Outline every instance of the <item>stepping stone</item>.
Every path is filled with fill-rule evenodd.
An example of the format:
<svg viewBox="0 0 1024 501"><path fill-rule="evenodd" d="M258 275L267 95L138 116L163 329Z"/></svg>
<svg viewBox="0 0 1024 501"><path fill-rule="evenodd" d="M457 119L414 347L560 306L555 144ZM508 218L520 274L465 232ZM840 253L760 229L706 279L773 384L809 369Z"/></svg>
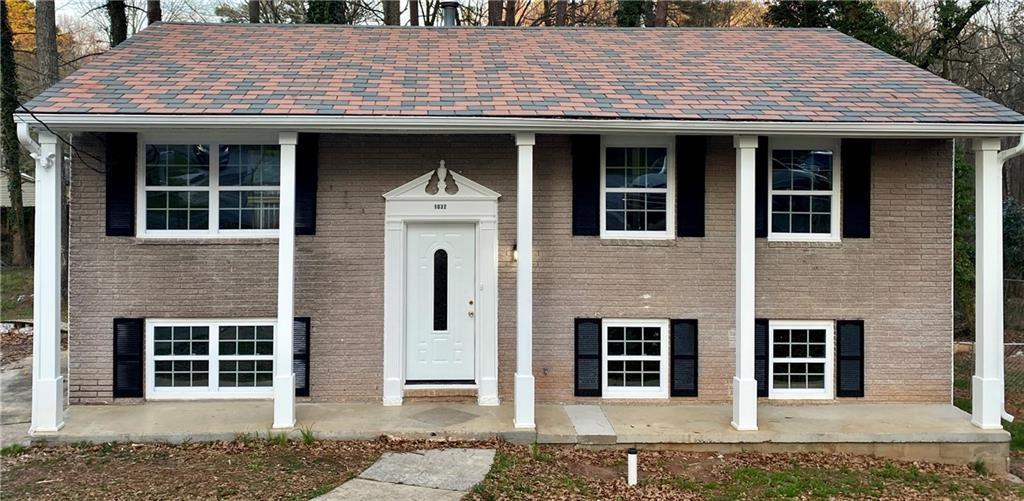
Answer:
<svg viewBox="0 0 1024 501"><path fill-rule="evenodd" d="M385 453L380 459L361 474L359 478L369 480L455 491L467 491L484 479L490 470L496 451L487 449L437 449L404 453Z"/></svg>
<svg viewBox="0 0 1024 501"><path fill-rule="evenodd" d="M615 444L618 438L615 431L601 407L596 405L567 405L564 409L575 430L577 437L577 442L583 444Z"/></svg>
<svg viewBox="0 0 1024 501"><path fill-rule="evenodd" d="M315 499L320 501L373 500L419 501L453 501L461 499L466 493L462 491L458 491L438 489L380 482L356 478L348 482L326 494Z"/></svg>

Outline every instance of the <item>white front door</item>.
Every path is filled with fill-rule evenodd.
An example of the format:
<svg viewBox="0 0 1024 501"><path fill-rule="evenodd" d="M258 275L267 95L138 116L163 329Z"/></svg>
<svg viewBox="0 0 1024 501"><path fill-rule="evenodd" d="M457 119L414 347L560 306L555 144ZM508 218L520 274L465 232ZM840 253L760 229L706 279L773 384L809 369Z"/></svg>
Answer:
<svg viewBox="0 0 1024 501"><path fill-rule="evenodd" d="M407 235L406 298L407 309L405 322L406 338L406 382L475 382L475 282L476 256L475 223L414 223L408 225Z"/></svg>

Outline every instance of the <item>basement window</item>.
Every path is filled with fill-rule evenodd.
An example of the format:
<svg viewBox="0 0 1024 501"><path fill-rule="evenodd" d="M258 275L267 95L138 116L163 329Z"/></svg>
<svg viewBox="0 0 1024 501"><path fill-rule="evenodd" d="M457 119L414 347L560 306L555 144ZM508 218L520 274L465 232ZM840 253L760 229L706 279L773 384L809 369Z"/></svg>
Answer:
<svg viewBox="0 0 1024 501"><path fill-rule="evenodd" d="M770 361L769 368L769 397L781 399L828 399L833 397L833 364L834 358L833 335L833 323L826 321L770 321L769 326L770 339L769 348Z"/></svg>
<svg viewBox="0 0 1024 501"><path fill-rule="evenodd" d="M188 398L267 397L272 396L273 374L273 338L275 322L271 320L147 320L148 366L147 383L147 398Z"/></svg>
<svg viewBox="0 0 1024 501"><path fill-rule="evenodd" d="M602 395L606 398L665 398L669 397L668 376L668 320L606 320L602 322L603 336L603 386Z"/></svg>

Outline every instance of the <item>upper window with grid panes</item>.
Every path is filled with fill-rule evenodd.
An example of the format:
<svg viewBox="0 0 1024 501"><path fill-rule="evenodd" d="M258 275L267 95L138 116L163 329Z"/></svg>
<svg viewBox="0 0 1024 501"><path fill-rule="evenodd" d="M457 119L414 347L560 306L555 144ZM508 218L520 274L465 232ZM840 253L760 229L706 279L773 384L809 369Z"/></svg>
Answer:
<svg viewBox="0 0 1024 501"><path fill-rule="evenodd" d="M141 192L140 226L143 235L192 236L223 234L232 235L275 234L279 224L280 186L280 150L278 145L242 144L145 144L143 174L144 183Z"/></svg>
<svg viewBox="0 0 1024 501"><path fill-rule="evenodd" d="M770 239L783 240L839 240L839 196L838 185L839 179L838 150L830 143L805 147L779 147L774 144L770 152L771 164L770 203Z"/></svg>
<svg viewBox="0 0 1024 501"><path fill-rule="evenodd" d="M673 207L671 145L658 142L615 142L606 140L603 151L601 214L601 236L607 238L671 238L674 214Z"/></svg>

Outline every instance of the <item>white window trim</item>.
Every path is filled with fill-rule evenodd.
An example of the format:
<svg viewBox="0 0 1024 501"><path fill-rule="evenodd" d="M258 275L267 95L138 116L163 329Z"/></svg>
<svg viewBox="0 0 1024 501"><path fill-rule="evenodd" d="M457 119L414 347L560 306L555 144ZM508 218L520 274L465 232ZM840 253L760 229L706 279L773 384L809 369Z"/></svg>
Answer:
<svg viewBox="0 0 1024 501"><path fill-rule="evenodd" d="M676 195L675 156L675 141L674 136L602 136L600 150L600 199L599 203L600 221L600 238L605 239L664 240L670 240L675 238L675 199ZM644 231L606 230L606 149L610 147L661 147L667 149L666 227L665 231ZM634 189L639 192L650 192L651 189ZM627 189L614 191L630 191Z"/></svg>
<svg viewBox="0 0 1024 501"><path fill-rule="evenodd" d="M767 185L768 189L766 220L769 241L792 242L839 242L841 238L841 152L841 141L834 138L802 137L771 137L769 141L769 149L767 156L769 164ZM833 175L832 190L781 190L777 191L773 189L772 162L772 153L774 149L787 150L812 150L817 149L833 151ZM832 200L831 209L831 230L830 234L818 233L803 233L773 232L772 227L772 204L773 194L806 195L830 195Z"/></svg>
<svg viewBox="0 0 1024 501"><path fill-rule="evenodd" d="M813 320L770 320L768 332L768 377L769 399L810 400L823 400L834 399L834 383L835 377L834 370L835 360L834 329L835 323L831 321ZM774 333L775 329L824 329L826 333L825 383L824 389L785 389L775 390L774 385ZM820 359L814 358L806 358L802 359L786 358L795 363L818 363Z"/></svg>
<svg viewBox="0 0 1024 501"><path fill-rule="evenodd" d="M667 319L642 320L634 319L602 319L601 348L602 353L601 370L602 398L611 399L668 399L670 394L669 365L670 342L669 323ZM662 335L660 359L660 384L659 388L641 387L609 387L607 383L607 365L609 360L608 349L608 327L660 327ZM624 356L613 356L611 360L650 359L646 356Z"/></svg>
<svg viewBox="0 0 1024 501"><path fill-rule="evenodd" d="M146 386L145 399L150 400L184 400L257 399L266 399L273 398L273 386L263 387L219 388L219 376L216 363L220 360L275 360L274 355L242 355L219 357L219 327L223 325L238 325L271 326L276 328L276 319L257 319L238 318L234 319L145 319L146 369ZM205 359L209 361L209 386L204 388L187 387L155 387L155 349L154 328L169 326L204 326L209 328L209 352ZM193 360L201 356L187 356Z"/></svg>
<svg viewBox="0 0 1024 501"><path fill-rule="evenodd" d="M137 160L136 186L135 223L137 238L198 239L278 238L278 230L233 230L219 229L219 172L214 163L219 160L213 152L216 145L224 144L239 145L279 145L279 139L276 134L256 133L236 133L224 131L209 131L205 133L186 133L171 131L163 131L138 135L136 156ZM210 179L205 191L209 192L209 218L207 230L146 230L146 166L145 149L148 144L173 145L207 144L211 146L210 159ZM274 187L263 186L255 187L233 186L229 189L244 191L280 190L280 186ZM186 187L160 187L160 191L199 191Z"/></svg>

